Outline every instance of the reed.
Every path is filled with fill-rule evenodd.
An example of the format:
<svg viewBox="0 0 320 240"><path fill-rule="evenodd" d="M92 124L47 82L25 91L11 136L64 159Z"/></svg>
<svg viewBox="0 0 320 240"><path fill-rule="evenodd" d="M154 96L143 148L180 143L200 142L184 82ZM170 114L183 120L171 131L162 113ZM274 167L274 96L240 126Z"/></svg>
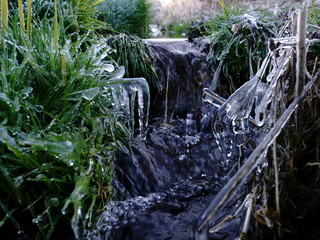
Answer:
<svg viewBox="0 0 320 240"><path fill-rule="evenodd" d="M314 209L307 204L311 201L320 202L319 196L315 197L312 193L318 187L319 175L319 149L319 96L318 92L320 75L317 46L319 45L318 39L309 40L305 37L315 35L314 29L320 28L312 25L307 28L307 0L299 14L301 23L296 24L295 12L293 12L290 21L283 22L283 26L280 30L277 24L271 22L275 32L279 32L278 37L284 37L273 47L268 43L268 57L273 56L272 68L279 69L278 72L283 74L276 74L270 77L258 77L263 82L267 79L273 81L277 75L278 81L273 90L273 101L270 105L272 113L269 123L257 131L264 136L248 158L244 160L242 167L215 197L209 207L210 211L204 212L198 219L202 221L202 225L198 224L196 235L199 239L205 235L207 225L227 202L236 194L236 187L244 183L244 176L249 178L250 174L244 174L248 170L253 171L256 167L249 162L254 158L261 159L264 155L270 166L265 167L264 171L257 171L255 177L262 176L258 181L252 179L246 182L247 187L252 184L247 196L256 187L261 190L256 193L261 196L256 198L254 204L259 204L264 207L254 212L255 221L260 223L256 232L261 230L260 224L268 226L270 230L263 230L264 233L270 231L270 234L287 239L297 236L299 231L303 232L307 231L299 224L309 224L308 214L313 213ZM229 14L227 25L215 31L213 36L221 39L219 34L225 34L230 44L235 46L248 40L251 36L247 35L246 39L242 39L244 35L243 29L232 31L231 24L238 24L232 21ZM222 51L218 48L212 48L220 53L220 59L216 63L221 69L226 65L237 61L237 51L233 51L232 46L225 44ZM227 71L231 78L225 79L225 71L218 72L220 79L231 85L237 72ZM251 30L258 31L258 35L251 34L255 36L259 36L261 28ZM299 118L290 117L296 111ZM260 42L257 48L267 45ZM217 91L224 87L220 82ZM296 87L292 80L296 76ZM238 37L243 40L240 42L234 39ZM245 231L249 227L245 224L243 228ZM220 40L212 43L217 46ZM246 69L249 73L251 63ZM276 47L281 43L285 47ZM282 55L283 51L288 51L286 55ZM266 153L270 145L270 154ZM297 218L304 219L296 223ZM313 2L310 9L314 11ZM264 22L256 23L266 26ZM216 26L220 27L219 21L212 29ZM225 13L221 20L225 20ZM262 222L259 214L264 218ZM283 31L290 28L292 31ZM297 56L293 57L296 50ZM314 21L311 17L308 21ZM238 69L242 65L236 65ZM224 31L229 28L229 32ZM230 54L230 58L225 56ZM266 127L270 128L265 131ZM304 48L308 45L308 49Z"/></svg>

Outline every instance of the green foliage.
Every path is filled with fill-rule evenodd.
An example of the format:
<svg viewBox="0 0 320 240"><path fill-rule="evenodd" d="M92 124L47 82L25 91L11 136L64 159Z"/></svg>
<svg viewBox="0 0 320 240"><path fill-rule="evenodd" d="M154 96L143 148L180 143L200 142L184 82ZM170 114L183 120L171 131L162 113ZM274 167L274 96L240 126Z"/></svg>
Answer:
<svg viewBox="0 0 320 240"><path fill-rule="evenodd" d="M150 4L145 0L109 0L101 2L98 6L100 13L98 16L98 19L104 22L109 23L114 30L120 32L128 34L133 34L143 38L148 37L150 18Z"/></svg>
<svg viewBox="0 0 320 240"><path fill-rule="evenodd" d="M59 26L64 28L67 34L75 35L78 34L85 34L88 30L105 29L107 28L107 24L96 19L98 12L97 6L102 0L56 0L57 7L59 18ZM28 8L29 5L23 3L23 11L27 18L27 22L32 20L53 19L55 16L55 9L54 0L35 0L31 2L31 8ZM15 2L11 2L10 9L11 15L14 15L18 4Z"/></svg>
<svg viewBox="0 0 320 240"><path fill-rule="evenodd" d="M0 36L0 143L0 229L8 238L15 239L18 231L25 234L24 238L33 239L62 239L57 228L70 226L67 232L71 233L71 224L77 237L81 237L83 226L89 226L111 196L112 162L115 152L120 147L125 147L123 143L127 133L126 127L122 124L123 116L113 108L113 100L110 90L109 75L114 66L107 60L111 49L105 44L106 40L89 31L84 34L68 35L63 17L59 14L59 40L55 42L54 18L32 18L32 39L21 33L17 14L11 16L8 31Z"/></svg>
<svg viewBox="0 0 320 240"><path fill-rule="evenodd" d="M315 3L315 0L312 0L311 3L311 5L308 12L309 17L308 15L309 21L310 23L317 26L320 25L319 13L320 13L319 3Z"/></svg>
<svg viewBox="0 0 320 240"><path fill-rule="evenodd" d="M177 38L185 37L187 33L188 33L190 28L190 24L189 22L177 23L171 22L166 28L166 34L168 37Z"/></svg>
<svg viewBox="0 0 320 240"><path fill-rule="evenodd" d="M126 77L139 77L143 76L150 84L156 84L156 74L151 61L148 49L146 45L140 38L123 34L119 34L117 35L109 35L105 37L108 45L116 51L110 52L110 57L116 62L120 65L125 66Z"/></svg>
<svg viewBox="0 0 320 240"><path fill-rule="evenodd" d="M260 63L267 53L267 43L269 38L274 36L277 31L278 25L274 16L270 16L268 12L250 12L245 9L235 8L226 8L224 5L224 12L215 16L212 20L204 24L206 29L205 35L210 39L211 45L209 56L213 63L216 70L221 60L223 61L221 72L219 76L219 94L226 97L229 95L250 78L249 58L251 58L253 71L257 70ZM251 16L256 19L256 24L250 21Z"/></svg>

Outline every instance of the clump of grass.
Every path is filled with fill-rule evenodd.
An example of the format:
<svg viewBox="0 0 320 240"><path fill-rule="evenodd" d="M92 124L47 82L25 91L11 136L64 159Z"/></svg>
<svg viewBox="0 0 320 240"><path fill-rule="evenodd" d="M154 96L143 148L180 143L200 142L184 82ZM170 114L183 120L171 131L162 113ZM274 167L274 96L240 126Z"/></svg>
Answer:
<svg viewBox="0 0 320 240"><path fill-rule="evenodd" d="M133 34L143 38L147 37L149 32L150 16L150 3L145 0L112 0L108 1L104 1L99 4L98 8L100 12L98 19L102 21L110 24L112 29L118 32L129 34Z"/></svg>
<svg viewBox="0 0 320 240"><path fill-rule="evenodd" d="M66 34L67 25L60 13L68 2L64 2L53 13L52 17L39 19L32 17L32 35L22 34L18 14L9 16L9 22L6 34L1 32L0 59L1 74L0 80L0 228L10 240L19 237L31 239L43 239L71 237L73 228L76 238L83 238L83 228L91 225L95 217L111 197L112 159L117 149L124 146L124 139L127 135L126 127L122 123L123 116L113 108L113 99L109 91L108 78L110 73L106 71L111 65L107 58L110 49L98 35L88 30L84 35L79 30L75 36ZM60 234L59 227L65 230Z"/></svg>
<svg viewBox="0 0 320 240"><path fill-rule="evenodd" d="M149 83L153 85L156 84L156 80L157 76L152 64L149 51L145 42L143 42L139 37L123 34L113 35L109 35L105 36L106 42L111 48L115 50L110 53L110 57L116 62L120 65L125 66L126 77L139 77L143 76Z"/></svg>
<svg viewBox="0 0 320 240"><path fill-rule="evenodd" d="M227 97L250 78L250 61L251 61L252 70L255 71L258 69L259 65L266 55L268 49L267 44L268 39L274 36L277 31L278 25L274 16L270 17L269 13L264 11L258 12L249 12L249 9L236 7L228 8L223 4L223 12L204 24L206 32L202 33L209 38L211 43L209 57L212 61L215 69L219 75L217 84L219 88L217 90L220 95ZM222 69L218 69L219 63L223 60Z"/></svg>

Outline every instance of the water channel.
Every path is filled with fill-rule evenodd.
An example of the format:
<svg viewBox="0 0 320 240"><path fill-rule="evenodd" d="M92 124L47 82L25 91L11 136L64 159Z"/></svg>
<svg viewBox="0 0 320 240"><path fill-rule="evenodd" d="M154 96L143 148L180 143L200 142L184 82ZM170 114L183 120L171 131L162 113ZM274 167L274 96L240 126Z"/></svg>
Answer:
<svg viewBox="0 0 320 240"><path fill-rule="evenodd" d="M139 120L140 132L130 143L130 150L119 152L114 162L114 200L108 204L94 227L85 230L86 239L138 240L183 240L234 239L239 238L267 239L273 235L273 231L265 230L261 227L257 229L255 224L249 224L252 213L257 221L270 229L278 224L277 219L267 205L269 195L265 181L270 181L263 177L270 163L267 159L268 149L286 124L300 101L320 75L320 70L305 87L301 95L292 101L276 121L276 108L271 105L286 96L286 87L285 77L290 70L293 48L282 48L275 57L269 52L254 76L239 88L226 100L211 91L213 75L211 63L207 59L208 43L205 39L199 38L190 42L186 40L147 40L154 66L159 77L157 86L150 86L150 109L148 127ZM127 88L138 93L139 117L145 119L145 101L139 100L143 94L143 87L138 85ZM124 87L126 95L130 95Z"/></svg>
<svg viewBox="0 0 320 240"><path fill-rule="evenodd" d="M132 239L159 240L172 239L179 240L194 239L194 225L199 215L208 205L214 196L230 177L235 161L227 161L216 140L211 128L212 117L217 109L213 106L203 101L203 89L211 84L213 75L210 64L207 60L208 43L203 39L197 39L191 43L184 39L173 40L164 39L160 40L147 40L158 76L160 76L160 86L156 89L151 89L151 102L149 122L145 139L137 138L131 143L131 152L120 152L114 162L115 173L114 182L115 201L111 201L102 214L95 228L87 232L86 239ZM210 234L213 239L229 239L237 237L241 220L240 215L225 228ZM231 204L235 206L241 202L236 200Z"/></svg>

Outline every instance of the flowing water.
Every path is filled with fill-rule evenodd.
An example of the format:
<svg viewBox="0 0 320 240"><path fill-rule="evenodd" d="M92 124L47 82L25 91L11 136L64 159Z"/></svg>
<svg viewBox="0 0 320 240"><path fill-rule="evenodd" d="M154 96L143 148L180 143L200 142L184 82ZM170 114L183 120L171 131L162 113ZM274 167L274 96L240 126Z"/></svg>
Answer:
<svg viewBox="0 0 320 240"><path fill-rule="evenodd" d="M114 198L105 208L95 226L84 231L86 239L98 240L102 239L117 240L178 240L239 239L243 239L248 236L252 239L271 239L273 231L264 231L259 224L249 224L252 214L256 221L271 229L279 223L277 217L268 206L269 199L267 186L271 185L278 186L277 180L268 179L269 163L266 158L268 150L287 123L300 101L318 78L320 73L315 74L304 88L301 94L291 102L286 102L287 87L286 77L289 73L293 54L293 47L281 46L283 38L272 39L280 44L274 53L269 51L260 68L253 77L234 92L228 99L224 99L212 92L215 80L211 71L211 63L207 60L208 42L200 38L190 42L183 40L147 40L152 60L159 78L156 86L148 86L143 78L129 80L123 85L114 85L112 94L116 100L116 107L126 108L133 129L138 126L137 137L130 142L130 150L119 152L114 161ZM272 158L277 159L277 149L274 143ZM115 75L122 80L123 74L121 70ZM280 165L274 160L274 166ZM280 33L287 27L286 23ZM90 94L95 94L94 88Z"/></svg>
<svg viewBox="0 0 320 240"><path fill-rule="evenodd" d="M239 144L235 149L227 148L226 143L233 147L236 136L231 134L223 136L223 144L217 140L217 134L212 129L212 118L216 118L217 108L201 100L203 88L210 85L212 78L210 63L206 59L207 44L203 39L190 43L184 40L178 41L148 41L160 81L157 89L151 89L151 103L149 124L145 138L137 138L131 142L131 152L120 152L114 162L115 175L113 184L116 201L111 201L106 207L95 227L87 231L86 235L87 239L115 239L163 240L168 239L185 240L194 238L194 225L201 212L208 206L213 197L223 186L235 170L233 166L249 154L251 149ZM226 227L210 233L210 239L231 239L237 237L241 220L241 213ZM241 204L240 198L234 200L228 207L228 213L235 212L234 208ZM245 194L240 190L238 195ZM138 89L133 89L139 93Z"/></svg>

